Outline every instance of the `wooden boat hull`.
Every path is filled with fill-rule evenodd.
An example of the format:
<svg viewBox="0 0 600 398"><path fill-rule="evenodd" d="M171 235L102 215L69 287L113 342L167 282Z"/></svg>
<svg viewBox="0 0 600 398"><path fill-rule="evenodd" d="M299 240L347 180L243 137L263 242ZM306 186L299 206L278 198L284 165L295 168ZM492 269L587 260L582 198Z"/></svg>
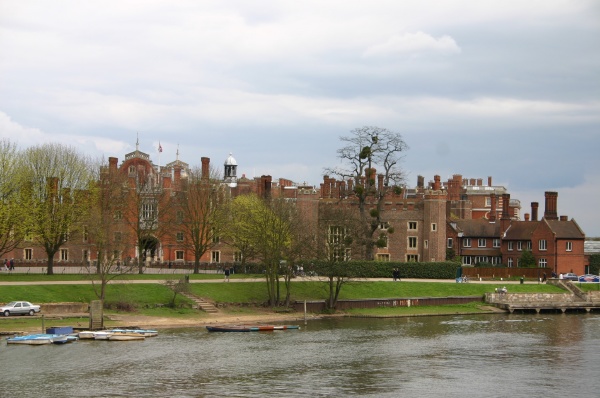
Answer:
<svg viewBox="0 0 600 398"><path fill-rule="evenodd" d="M137 334L138 335L119 333L115 333L111 335L108 338L109 341L126 341L141 340L145 340L145 338L143 335Z"/></svg>
<svg viewBox="0 0 600 398"><path fill-rule="evenodd" d="M244 332L267 331L284 330L299 329L299 325L217 325L213 326L205 326L209 332Z"/></svg>

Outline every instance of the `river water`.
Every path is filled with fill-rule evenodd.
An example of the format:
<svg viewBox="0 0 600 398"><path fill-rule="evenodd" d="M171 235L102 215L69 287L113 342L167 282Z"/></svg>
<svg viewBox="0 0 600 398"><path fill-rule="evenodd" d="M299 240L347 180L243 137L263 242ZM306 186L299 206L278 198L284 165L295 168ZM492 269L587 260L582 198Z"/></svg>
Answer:
<svg viewBox="0 0 600 398"><path fill-rule="evenodd" d="M382 319L348 318L310 321L299 330L241 333L209 333L203 328L162 330L158 337L133 342L81 341L70 344L39 346L0 345L0 397L256 397L260 396L305 397L343 396L396 397L593 397L600 391L600 314L547 314L505 315L501 314Z"/></svg>

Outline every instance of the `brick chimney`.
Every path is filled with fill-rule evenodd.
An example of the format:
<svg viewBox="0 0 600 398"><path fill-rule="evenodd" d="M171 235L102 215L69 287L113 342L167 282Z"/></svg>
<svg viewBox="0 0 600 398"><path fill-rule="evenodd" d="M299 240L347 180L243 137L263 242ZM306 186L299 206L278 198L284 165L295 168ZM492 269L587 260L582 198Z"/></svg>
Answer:
<svg viewBox="0 0 600 398"><path fill-rule="evenodd" d="M384 190L384 175L382 174L380 174L376 177L378 177L378 190L381 192L385 191Z"/></svg>
<svg viewBox="0 0 600 398"><path fill-rule="evenodd" d="M530 215L529 213L525 213L524 216L525 221L530 221Z"/></svg>
<svg viewBox="0 0 600 398"><path fill-rule="evenodd" d="M433 190L438 191L441 189L440 175L435 175L434 178Z"/></svg>
<svg viewBox="0 0 600 398"><path fill-rule="evenodd" d="M424 177L420 175L418 175L417 178L417 188L424 188Z"/></svg>
<svg viewBox="0 0 600 398"><path fill-rule="evenodd" d="M507 230L510 225L511 221L511 218L509 212L510 206L510 194L502 194L502 206L501 225L501 229L503 233Z"/></svg>
<svg viewBox="0 0 600 398"><path fill-rule="evenodd" d="M493 192L490 196L491 210L490 208L489 217L489 221L491 222L495 222L496 220L496 194L494 193Z"/></svg>
<svg viewBox="0 0 600 398"><path fill-rule="evenodd" d="M568 216L566 215L561 215L560 217L560 221L568 221Z"/></svg>
<svg viewBox="0 0 600 398"><path fill-rule="evenodd" d="M114 157L109 157L109 172L111 173L115 173L117 170L118 158Z"/></svg>
<svg viewBox="0 0 600 398"><path fill-rule="evenodd" d="M534 221L538 221L538 213L539 203L537 202L531 202L531 215L532 213L531 220Z"/></svg>
<svg viewBox="0 0 600 398"><path fill-rule="evenodd" d="M492 176L488 176L488 187L491 187L492 185Z"/></svg>
<svg viewBox="0 0 600 398"><path fill-rule="evenodd" d="M550 192L546 191L545 194L545 207L544 218L547 220L558 220L557 209L557 200L558 192Z"/></svg>
<svg viewBox="0 0 600 398"><path fill-rule="evenodd" d="M202 174L201 178L204 180L208 180L209 178L209 174L210 158L206 157L201 157L201 174Z"/></svg>

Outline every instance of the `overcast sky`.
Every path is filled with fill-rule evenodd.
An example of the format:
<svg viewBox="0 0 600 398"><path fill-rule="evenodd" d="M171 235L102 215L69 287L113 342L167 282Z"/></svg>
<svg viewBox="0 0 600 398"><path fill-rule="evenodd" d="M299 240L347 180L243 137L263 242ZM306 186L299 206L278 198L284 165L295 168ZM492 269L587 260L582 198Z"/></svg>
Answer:
<svg viewBox="0 0 600 398"><path fill-rule="evenodd" d="M335 152L341 145L339 138L358 126L379 126L401 133L409 147L403 165L408 174L408 185L416 185L418 174L430 181L437 173L444 182L455 173L467 178L493 178L493 184L508 187L512 199L521 199L522 213L530 212L530 202L538 201L543 215L545 191L558 191L558 214L575 218L588 237L600 236L600 2L592 0L408 1L323 1L184 1L150 0L128 1L0 0L0 134L25 147L48 141L69 144L94 157L119 157L133 150L139 133L140 149L150 154L157 165L174 161L178 147L181 160L199 166L201 156L210 156L212 165L221 166L231 151L238 163L238 175L257 176L264 174L318 186L325 168L340 165ZM164 149L159 159L157 150L159 141Z"/></svg>

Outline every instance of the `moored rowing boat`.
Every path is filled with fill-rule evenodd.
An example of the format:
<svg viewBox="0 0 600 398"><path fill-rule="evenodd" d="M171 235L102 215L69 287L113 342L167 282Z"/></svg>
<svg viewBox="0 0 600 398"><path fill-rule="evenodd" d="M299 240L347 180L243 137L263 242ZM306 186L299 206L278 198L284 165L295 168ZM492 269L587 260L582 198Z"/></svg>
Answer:
<svg viewBox="0 0 600 398"><path fill-rule="evenodd" d="M265 331L286 330L295 329L299 329L299 325L217 325L213 326L205 326L209 332L242 332Z"/></svg>

